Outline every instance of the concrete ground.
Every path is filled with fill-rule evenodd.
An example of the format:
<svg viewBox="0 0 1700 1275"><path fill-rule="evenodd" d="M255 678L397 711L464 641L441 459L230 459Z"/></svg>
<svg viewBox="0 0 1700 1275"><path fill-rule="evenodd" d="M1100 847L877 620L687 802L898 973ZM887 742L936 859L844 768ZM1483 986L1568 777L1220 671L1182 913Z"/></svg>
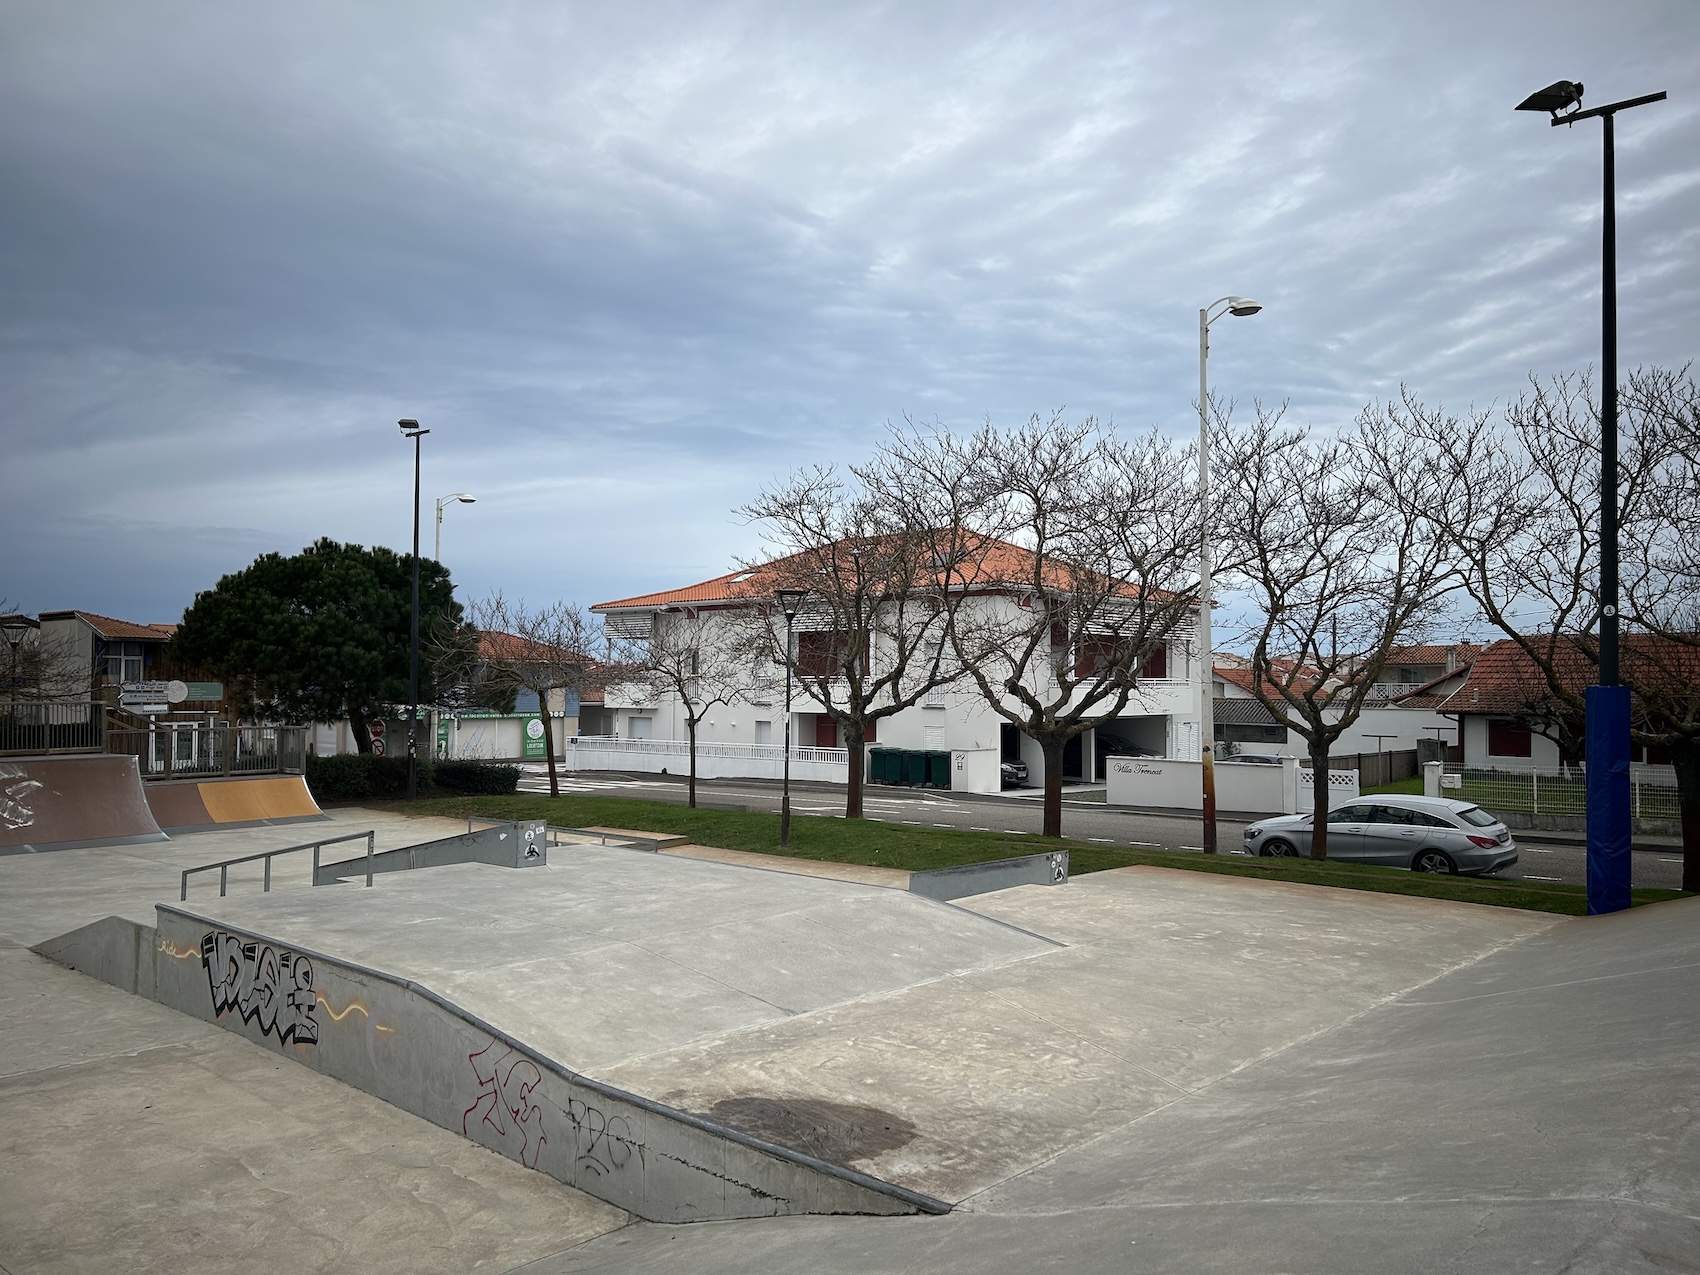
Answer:
<svg viewBox="0 0 1700 1275"><path fill-rule="evenodd" d="M948 1218L881 1220L831 1217L684 1227L636 1225L581 1243L619 1220L591 1217L567 1226L564 1188L533 1174L542 1195L515 1194L505 1249L483 1215L451 1190L432 1244L492 1267L542 1271L1057 1270L1700 1270L1700 1155L1691 1129L1700 1031L1700 900L1589 920L1138 867L940 905L896 890L879 875L822 877L822 864L746 866L739 855L553 848L547 869L471 865L381 876L374 888L306 886L305 861L259 893L258 869L220 901L214 885L191 888L189 908L415 978L575 1068L958 1204ZM0 1001L37 1036L91 1060L84 1068L48 1054L0 1082L0 1150L27 1167L0 1179L0 1266L13 1274L66 1237L97 1234L98 1152L80 1145L105 1139L111 1161L142 1183L115 1197L130 1249L155 1262L210 1214L286 1216L316 1175L324 1192L372 1177L405 1203L417 1175L366 1165L357 1149L387 1143L351 1114L341 1150L272 1197L264 1178L187 1170L181 1184L156 1169L178 1129L198 1119L200 1090L216 1115L207 1120L208 1147L235 1139L259 1165L263 1150L329 1137L295 1124L311 1108L347 1111L373 1101L250 1046L110 991L119 1003L166 1016L183 1035L128 1020L58 1012L59 995L17 998L11 990L33 959L4 952ZM302 839L302 828L187 836L167 845L0 858L0 943L23 944L117 913L151 921L153 901L176 901L178 866ZM403 845L457 830L449 823L343 811L309 835L380 827L379 847ZM395 1119L518 1174L476 1147L383 1107ZM309 1249L321 1270L364 1267L330 1247ZM313 1245L359 1225L345 1212L312 1233ZM112 1029L81 1045L70 1025L107 1018ZM71 1110L78 1120L37 1132L38 1110ZM345 1105L282 1084L334 1087ZM41 1269L108 1269L85 1244L83 1264ZM192 1164L217 1161L184 1133Z"/></svg>
<svg viewBox="0 0 1700 1275"><path fill-rule="evenodd" d="M628 1215L364 1094L224 1032L12 947L0 947L0 1269L12 1275L117 1271L189 1275L300 1270L414 1273L507 1269L626 1224Z"/></svg>
<svg viewBox="0 0 1700 1275"><path fill-rule="evenodd" d="M711 1275L826 1270L886 1275L1000 1271L1417 1273L1527 1271L1595 1275L1700 1271L1700 1144L1695 1097L1700 1090L1700 901L1683 901L1603 918L1564 921L1352 1015L996 1185L943 1219L806 1218L673 1229L640 1224L523 1268L529 1275Z"/></svg>

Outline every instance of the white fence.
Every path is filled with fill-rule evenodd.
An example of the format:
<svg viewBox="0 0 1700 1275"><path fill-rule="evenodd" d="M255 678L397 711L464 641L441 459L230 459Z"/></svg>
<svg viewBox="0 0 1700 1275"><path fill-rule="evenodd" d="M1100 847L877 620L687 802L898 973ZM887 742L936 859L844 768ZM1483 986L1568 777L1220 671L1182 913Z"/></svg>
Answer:
<svg viewBox="0 0 1700 1275"><path fill-rule="evenodd" d="M1215 766L1217 806L1219 811L1261 814L1309 812L1313 806L1313 769L1300 767L1298 759L1288 757L1278 766L1222 763ZM1193 760L1112 756L1108 762L1106 802L1111 805L1202 811L1202 762ZM1329 771L1330 805L1359 796L1360 790L1358 770Z"/></svg>
<svg viewBox="0 0 1700 1275"><path fill-rule="evenodd" d="M1474 768L1448 763L1439 773L1438 787L1430 781L1425 784L1435 795L1469 800L1493 812L1541 815L1585 816L1587 792L1585 766L1577 765L1562 769L1503 771ZM1670 766L1631 766L1631 816L1637 818L1677 820L1681 817L1675 775Z"/></svg>
<svg viewBox="0 0 1700 1275"><path fill-rule="evenodd" d="M609 770L689 774L689 742L607 736L578 736L563 741L562 764L566 770ZM785 751L783 745L702 742L697 745L697 771L699 778L761 778L778 779L782 777ZM845 748L791 747L791 778L846 784L848 777L848 752Z"/></svg>

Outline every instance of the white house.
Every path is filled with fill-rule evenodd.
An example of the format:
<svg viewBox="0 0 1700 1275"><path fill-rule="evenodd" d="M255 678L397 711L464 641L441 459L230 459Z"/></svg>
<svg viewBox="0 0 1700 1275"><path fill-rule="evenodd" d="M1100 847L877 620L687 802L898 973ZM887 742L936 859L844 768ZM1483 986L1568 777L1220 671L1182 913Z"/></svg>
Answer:
<svg viewBox="0 0 1700 1275"><path fill-rule="evenodd" d="M1148 658L1134 697L1121 715L1072 740L1062 757L1064 782L1101 783L1109 756L1134 752L1160 756L1198 757L1199 679L1194 661L1193 618ZM922 702L871 724L867 746L953 753L954 787L995 792L1002 758L1026 761L1031 785L1044 782L1040 746L996 713L967 679L930 693ZM711 707L698 729L699 774L777 775L784 739L784 665L753 658L730 703ZM609 685L601 719L605 738L580 737L572 749L606 768L682 770L687 716L676 694L657 694L631 684ZM770 598L750 594L751 571L738 571L685 587L604 602L592 607L613 635L647 639L658 622L695 624L701 646L730 641L747 609L770 604ZM798 687L792 705L793 773L843 780L848 761L835 719ZM1011 619L1033 599L1002 586L969 592L962 605L984 620ZM803 612L797 618L794 658L799 665L831 653L834 636ZM875 639L866 655L874 671L895 649L889 639ZM1045 660L1032 676L1055 679ZM1093 655L1083 648L1067 657L1084 661ZM1008 553L1027 553L1010 544Z"/></svg>

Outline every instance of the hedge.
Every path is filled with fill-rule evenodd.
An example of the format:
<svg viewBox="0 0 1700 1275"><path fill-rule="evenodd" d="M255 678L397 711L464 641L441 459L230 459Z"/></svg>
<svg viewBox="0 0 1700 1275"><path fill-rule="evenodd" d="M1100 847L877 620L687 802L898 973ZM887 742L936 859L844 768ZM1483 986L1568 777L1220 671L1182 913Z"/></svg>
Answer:
<svg viewBox="0 0 1700 1275"><path fill-rule="evenodd" d="M305 777L309 789L318 801L347 801L371 799L392 799L405 797L407 786L407 758L354 753L325 756L310 755L306 760ZM421 792L430 789L434 782L435 760L427 754L417 757L417 787Z"/></svg>
<svg viewBox="0 0 1700 1275"><path fill-rule="evenodd" d="M437 763L435 769L435 784L441 789L476 795L506 795L515 793L522 772L520 766L473 760L446 760Z"/></svg>

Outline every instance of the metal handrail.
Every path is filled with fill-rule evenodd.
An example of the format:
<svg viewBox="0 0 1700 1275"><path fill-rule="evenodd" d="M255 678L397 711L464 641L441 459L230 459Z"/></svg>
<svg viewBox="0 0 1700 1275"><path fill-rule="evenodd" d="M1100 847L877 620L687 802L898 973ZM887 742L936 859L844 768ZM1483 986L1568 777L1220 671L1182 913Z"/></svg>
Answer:
<svg viewBox="0 0 1700 1275"><path fill-rule="evenodd" d="M282 848L182 870L179 901L186 901L188 880L192 874L217 869L220 873L220 897L226 897L229 867L257 860L264 860L264 877L263 892L269 892L271 876L271 861L273 857L310 848L313 852L313 881L317 883L321 847L364 838L367 843L366 861L367 865L365 886L369 888L373 885L373 862L375 846L375 829L362 833L350 834Z"/></svg>

